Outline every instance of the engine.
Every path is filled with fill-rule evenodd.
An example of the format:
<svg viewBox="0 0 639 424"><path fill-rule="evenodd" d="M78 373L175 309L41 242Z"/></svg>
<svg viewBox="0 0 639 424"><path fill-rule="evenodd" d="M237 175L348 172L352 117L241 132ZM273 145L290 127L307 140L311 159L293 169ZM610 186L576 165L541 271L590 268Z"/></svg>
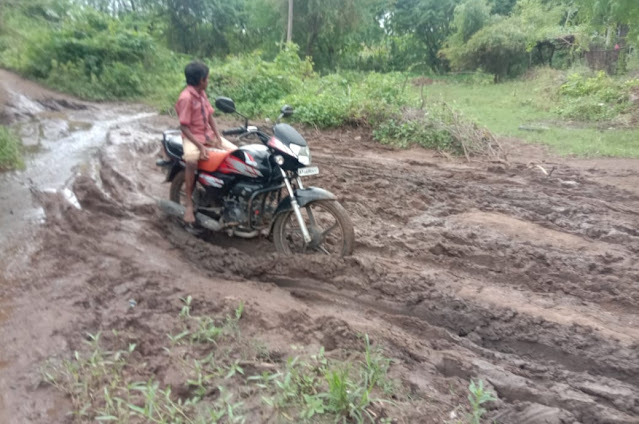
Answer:
<svg viewBox="0 0 639 424"><path fill-rule="evenodd" d="M223 218L225 222L240 225L248 225L248 204L250 199L254 192L264 187L260 184L256 184L248 182L242 182L237 184L231 189L224 202L224 211ZM259 202L255 202L252 206L253 211L250 212L254 215L259 215Z"/></svg>

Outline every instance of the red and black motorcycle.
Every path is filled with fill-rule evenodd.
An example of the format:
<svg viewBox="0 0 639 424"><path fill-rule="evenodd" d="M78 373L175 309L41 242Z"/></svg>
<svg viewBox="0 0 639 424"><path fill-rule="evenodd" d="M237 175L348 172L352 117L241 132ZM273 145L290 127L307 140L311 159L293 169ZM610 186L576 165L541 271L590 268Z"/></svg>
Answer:
<svg viewBox="0 0 639 424"><path fill-rule="evenodd" d="M262 236L271 237L278 252L285 254L321 252L330 255L344 256L352 253L354 241L354 229L348 214L332 193L317 187L304 187L301 177L319 174L319 168L310 166L311 156L308 143L292 126L279 122L281 118L293 115L293 108L284 105L276 124L270 129L251 126L246 117L236 111L234 102L230 98L218 97L215 102L217 110L227 113L236 113L244 119L244 126L222 131L224 136L237 135L240 142L252 138L259 140L261 144L246 144L233 151L210 150L208 159L199 162L193 196L196 214L196 222L199 226L214 231L225 231L231 236L250 238ZM167 213L181 217L184 212L185 184L185 164L182 158L183 149L181 131L164 131L162 144L170 160L160 164L167 169L167 181L171 182L169 200L159 200L159 206Z"/></svg>

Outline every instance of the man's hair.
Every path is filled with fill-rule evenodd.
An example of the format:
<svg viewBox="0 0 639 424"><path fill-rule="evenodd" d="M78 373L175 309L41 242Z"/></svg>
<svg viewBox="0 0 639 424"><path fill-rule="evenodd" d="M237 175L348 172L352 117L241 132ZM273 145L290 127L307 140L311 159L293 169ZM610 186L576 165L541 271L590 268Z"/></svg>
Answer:
<svg viewBox="0 0 639 424"><path fill-rule="evenodd" d="M185 73L186 81L188 85L195 86L199 85L202 80L208 76L209 72L209 68L205 65L203 63L194 61L188 64L185 68Z"/></svg>

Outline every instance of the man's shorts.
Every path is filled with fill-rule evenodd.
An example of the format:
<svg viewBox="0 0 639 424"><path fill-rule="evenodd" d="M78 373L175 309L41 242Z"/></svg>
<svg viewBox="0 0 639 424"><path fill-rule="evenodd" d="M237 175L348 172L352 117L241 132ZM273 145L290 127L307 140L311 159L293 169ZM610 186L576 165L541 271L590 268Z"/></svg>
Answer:
<svg viewBox="0 0 639 424"><path fill-rule="evenodd" d="M200 151L198 147L194 143L187 139L183 137L183 158L185 162L198 162L200 155Z"/></svg>
<svg viewBox="0 0 639 424"><path fill-rule="evenodd" d="M196 145L192 142L184 137L183 138L183 158L185 162L198 162L200 155L200 151ZM222 141L222 146L224 150L236 150L237 146L232 143L224 137L221 137Z"/></svg>

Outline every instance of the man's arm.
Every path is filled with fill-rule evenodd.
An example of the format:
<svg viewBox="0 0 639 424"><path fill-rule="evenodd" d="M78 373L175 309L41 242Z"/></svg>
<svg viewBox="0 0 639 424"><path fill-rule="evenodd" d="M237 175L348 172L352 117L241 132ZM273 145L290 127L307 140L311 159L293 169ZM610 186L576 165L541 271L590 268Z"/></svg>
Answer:
<svg viewBox="0 0 639 424"><path fill-rule="evenodd" d="M214 147L222 148L223 146L222 140L215 121L212 114L210 114L208 118L209 124L215 136L216 140L216 146Z"/></svg>

